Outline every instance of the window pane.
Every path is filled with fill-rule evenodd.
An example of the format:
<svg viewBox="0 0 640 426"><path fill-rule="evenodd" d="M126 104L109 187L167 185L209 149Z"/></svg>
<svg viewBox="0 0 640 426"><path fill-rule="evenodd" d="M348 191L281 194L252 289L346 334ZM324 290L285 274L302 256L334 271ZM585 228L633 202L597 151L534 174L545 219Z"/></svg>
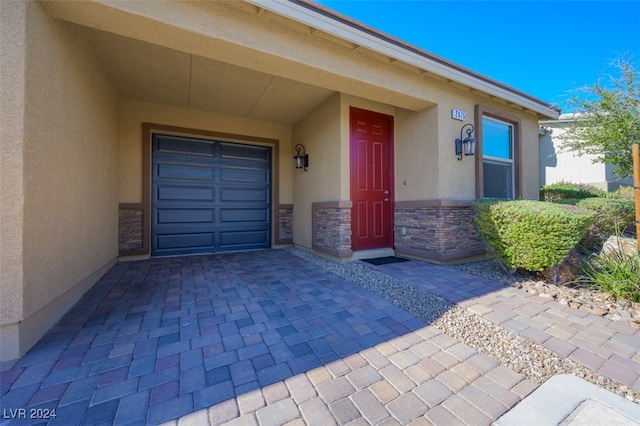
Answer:
<svg viewBox="0 0 640 426"><path fill-rule="evenodd" d="M503 163L484 161L483 165L484 183L484 197L489 198L502 198L513 199L513 165L510 163Z"/></svg>
<svg viewBox="0 0 640 426"><path fill-rule="evenodd" d="M486 156L509 159L513 159L512 144L512 126L506 123L490 119L485 117L482 124L483 150L483 155Z"/></svg>

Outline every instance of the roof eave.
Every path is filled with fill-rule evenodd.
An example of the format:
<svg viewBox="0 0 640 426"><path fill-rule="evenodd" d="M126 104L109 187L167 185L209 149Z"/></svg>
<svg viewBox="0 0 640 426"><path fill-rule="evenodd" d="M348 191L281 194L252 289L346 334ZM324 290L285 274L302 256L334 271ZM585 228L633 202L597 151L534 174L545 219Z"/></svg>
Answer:
<svg viewBox="0 0 640 426"><path fill-rule="evenodd" d="M534 112L540 116L555 119L559 117L560 111L551 105L530 95L459 65L365 25L329 9L307 0L244 0L258 7L288 18L370 50L463 85L473 90L477 90Z"/></svg>

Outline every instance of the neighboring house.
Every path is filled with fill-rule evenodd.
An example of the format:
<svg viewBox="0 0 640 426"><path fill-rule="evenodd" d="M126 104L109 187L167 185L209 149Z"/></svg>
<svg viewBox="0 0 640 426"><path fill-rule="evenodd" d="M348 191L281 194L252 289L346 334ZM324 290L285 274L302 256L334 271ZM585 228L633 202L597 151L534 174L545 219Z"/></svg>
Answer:
<svg viewBox="0 0 640 426"><path fill-rule="evenodd" d="M487 195L534 199L538 197L538 120L557 118L558 112L544 102L306 1L249 0L232 2L50 1L0 1L2 75L0 177L1 216L0 257L0 332L2 361L20 356L119 259L264 248L295 244L340 259L363 257L378 249L440 262L461 259L483 253L484 246L474 232L470 200ZM454 143L466 123L475 125L476 155L458 160ZM293 168L298 144L308 156L307 170Z"/></svg>
<svg viewBox="0 0 640 426"><path fill-rule="evenodd" d="M559 136L563 134L567 126L575 124L575 114L563 114L557 119L540 121L540 173L540 187L560 182L582 183L591 185L606 191L614 191L622 185L633 185L633 179L619 179L614 175L615 165L593 162L594 156L590 155L579 156L572 152L563 152L562 147L563 142Z"/></svg>

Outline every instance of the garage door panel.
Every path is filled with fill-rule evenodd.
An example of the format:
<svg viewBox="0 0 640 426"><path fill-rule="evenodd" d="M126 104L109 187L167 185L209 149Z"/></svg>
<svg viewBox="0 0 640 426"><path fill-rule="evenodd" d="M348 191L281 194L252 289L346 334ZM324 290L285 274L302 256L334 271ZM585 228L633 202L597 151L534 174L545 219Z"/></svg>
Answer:
<svg viewBox="0 0 640 426"><path fill-rule="evenodd" d="M221 247L228 249L235 248L242 246L257 246L261 245L264 240L267 236L268 230L257 230L255 231L230 231L226 232L224 231L220 233L220 241Z"/></svg>
<svg viewBox="0 0 640 426"><path fill-rule="evenodd" d="M230 224L244 222L251 222L268 223L269 219L269 209L265 208L261 209L248 209L226 208L220 210L220 222L223 224Z"/></svg>
<svg viewBox="0 0 640 426"><path fill-rule="evenodd" d="M267 147L216 141L202 141L172 136L154 135L152 159L152 255L171 255L260 248L268 248L271 244L271 150Z"/></svg>
<svg viewBox="0 0 640 426"><path fill-rule="evenodd" d="M157 163L157 168L156 177L160 179L164 178L167 179L202 180L213 181L214 169L213 165L184 164L165 162Z"/></svg>
<svg viewBox="0 0 640 426"><path fill-rule="evenodd" d="M246 203L263 202L268 202L270 197L270 191L266 189L261 189L226 187L222 187L220 190L220 202L232 202L237 203L242 202Z"/></svg>
<svg viewBox="0 0 640 426"><path fill-rule="evenodd" d="M213 224L214 220L214 209L158 209L156 216L156 223L159 224L193 223L208 223Z"/></svg>
<svg viewBox="0 0 640 426"><path fill-rule="evenodd" d="M157 250L170 250L174 251L178 249L195 248L205 248L214 247L214 239L215 233L211 232L212 233L186 233L165 235L163 234L157 236Z"/></svg>
<svg viewBox="0 0 640 426"><path fill-rule="evenodd" d="M213 157L214 145L211 141L168 136L165 135L157 139L156 152L160 154L186 154L192 156Z"/></svg>
<svg viewBox="0 0 640 426"><path fill-rule="evenodd" d="M248 160L265 162L265 163L270 161L269 151L264 147L239 144L234 143L220 142L220 158L224 160L226 159L239 160Z"/></svg>
<svg viewBox="0 0 640 426"><path fill-rule="evenodd" d="M213 202L215 191L209 187L183 186L168 186L157 188L157 201L174 201L178 202L191 201Z"/></svg>
<svg viewBox="0 0 640 426"><path fill-rule="evenodd" d="M226 167L222 166L220 169L220 178L221 182L230 183L268 183L268 171L263 169L255 169L244 167L240 168L236 167Z"/></svg>

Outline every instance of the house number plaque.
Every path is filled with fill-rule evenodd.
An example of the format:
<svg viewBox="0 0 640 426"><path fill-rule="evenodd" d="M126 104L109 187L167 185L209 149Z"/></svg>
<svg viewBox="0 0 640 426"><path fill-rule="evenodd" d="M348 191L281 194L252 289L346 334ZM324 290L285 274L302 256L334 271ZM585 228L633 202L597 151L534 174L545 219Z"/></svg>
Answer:
<svg viewBox="0 0 640 426"><path fill-rule="evenodd" d="M452 109L451 114L452 118L454 119L463 121L466 120L466 112L456 109Z"/></svg>

